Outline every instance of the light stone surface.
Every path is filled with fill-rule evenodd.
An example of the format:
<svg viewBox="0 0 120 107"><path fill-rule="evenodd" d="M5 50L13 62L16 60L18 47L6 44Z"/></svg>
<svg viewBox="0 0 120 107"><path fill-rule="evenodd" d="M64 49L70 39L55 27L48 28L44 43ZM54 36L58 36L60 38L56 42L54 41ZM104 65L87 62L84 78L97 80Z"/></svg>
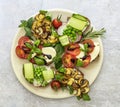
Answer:
<svg viewBox="0 0 120 107"><path fill-rule="evenodd" d="M0 0L0 107L120 107L120 0ZM21 19L25 19L29 17L37 12L41 9L50 9L52 8L60 8L69 9L75 11L88 17L91 21L94 26L98 29L105 27L107 31L105 40L104 38L103 40L104 50L104 60L102 68L100 73L93 85L91 87L90 95L92 100L90 102L78 101L77 101L75 97L64 99L57 100L49 99L42 98L31 93L22 86L17 79L13 71L11 64L10 55L11 45L14 37L17 31L17 28L19 24Z"/></svg>

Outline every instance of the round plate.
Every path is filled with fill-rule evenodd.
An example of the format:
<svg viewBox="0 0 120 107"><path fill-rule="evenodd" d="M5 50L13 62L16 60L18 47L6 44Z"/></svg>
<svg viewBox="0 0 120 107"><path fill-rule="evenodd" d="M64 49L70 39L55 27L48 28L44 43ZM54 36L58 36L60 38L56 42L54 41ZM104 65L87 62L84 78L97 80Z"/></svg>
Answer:
<svg viewBox="0 0 120 107"><path fill-rule="evenodd" d="M25 34L25 31L22 29L18 29L18 32L13 41L12 47L11 50L11 60L13 69L18 79L23 86L31 92L39 96L47 98L56 98L54 99L61 98L66 98L71 96L67 90L62 91L62 90L57 91L57 92L53 90L52 90L50 86L48 86L44 88L40 87L40 88L35 87L27 82L24 77L23 74L22 69L24 68L22 68L24 63L28 62L28 61L21 59L16 56L15 49L17 45L18 41L19 38ZM80 69L84 74L85 78L89 80L90 84L91 85L95 80L100 71L102 65L103 59L103 48L102 43L100 39L95 39L96 42L97 40L100 44L100 53L98 58L94 61L87 67L85 68L80 68ZM54 9L52 10L48 10L52 15L53 18L55 18L59 15L63 15L62 16L61 20L64 22L68 21L67 20L67 17L69 17L73 14L71 13L76 13L68 10L58 9Z"/></svg>

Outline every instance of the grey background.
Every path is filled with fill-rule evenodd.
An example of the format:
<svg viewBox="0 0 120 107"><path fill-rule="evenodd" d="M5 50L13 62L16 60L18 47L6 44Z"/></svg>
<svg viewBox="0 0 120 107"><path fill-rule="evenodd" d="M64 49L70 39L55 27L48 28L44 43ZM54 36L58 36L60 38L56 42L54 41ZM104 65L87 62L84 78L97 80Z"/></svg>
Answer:
<svg viewBox="0 0 120 107"><path fill-rule="evenodd" d="M120 0L0 0L0 107L55 107L119 107L120 105L120 50ZM93 85L91 87L90 95L92 100L90 102L78 101L77 101L75 97L64 99L57 100L49 99L42 98L33 94L28 91L20 84L15 75L11 66L10 57L10 55L11 45L14 37L17 32L17 28L19 24L21 19L26 19L37 12L41 9L50 9L53 8L60 8L69 9L77 12L88 17L91 21L94 26L98 29L105 27L107 31L106 36L107 37L101 41L103 41L104 49L104 60L102 68L100 73Z"/></svg>

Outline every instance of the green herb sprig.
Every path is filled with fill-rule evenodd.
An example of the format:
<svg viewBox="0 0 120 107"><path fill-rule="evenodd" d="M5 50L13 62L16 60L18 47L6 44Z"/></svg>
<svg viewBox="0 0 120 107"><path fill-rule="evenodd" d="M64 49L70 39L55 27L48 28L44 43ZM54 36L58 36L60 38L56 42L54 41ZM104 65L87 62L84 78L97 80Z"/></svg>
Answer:
<svg viewBox="0 0 120 107"><path fill-rule="evenodd" d="M84 34L83 33L83 37L82 40L87 39L97 38L100 37L104 37L104 33L107 31L103 28L98 31L94 31L92 26L91 29L87 32Z"/></svg>
<svg viewBox="0 0 120 107"><path fill-rule="evenodd" d="M24 28L24 29L26 33L25 35L29 37L30 39L35 40L34 36L33 35L32 30L31 30L33 22L34 22L34 18L32 17L27 20L21 20L21 24L18 26Z"/></svg>

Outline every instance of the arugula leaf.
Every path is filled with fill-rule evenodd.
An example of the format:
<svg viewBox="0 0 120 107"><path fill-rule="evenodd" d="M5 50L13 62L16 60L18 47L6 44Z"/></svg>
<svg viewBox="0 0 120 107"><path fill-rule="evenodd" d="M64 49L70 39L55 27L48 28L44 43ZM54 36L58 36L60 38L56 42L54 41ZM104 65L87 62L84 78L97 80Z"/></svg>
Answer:
<svg viewBox="0 0 120 107"><path fill-rule="evenodd" d="M90 101L91 99L89 95L88 94L88 93L84 94L83 93L82 97L84 101Z"/></svg>

